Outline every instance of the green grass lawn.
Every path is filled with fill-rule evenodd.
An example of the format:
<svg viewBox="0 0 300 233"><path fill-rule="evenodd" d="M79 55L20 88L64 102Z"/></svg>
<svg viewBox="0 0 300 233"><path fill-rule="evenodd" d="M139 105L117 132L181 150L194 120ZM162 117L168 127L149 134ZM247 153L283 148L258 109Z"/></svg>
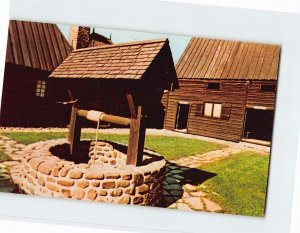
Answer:
<svg viewBox="0 0 300 233"><path fill-rule="evenodd" d="M165 159L170 160L197 154L202 154L211 151L221 149L227 146L210 142L206 142L201 140L167 136L146 135L145 148L156 152L165 157ZM3 132L1 134L19 142L24 144L28 144L40 141L63 138L67 138L67 133L53 132ZM98 134L98 140L104 140L122 143L127 145L128 141L128 135L118 134ZM83 133L81 138L95 139L95 133Z"/></svg>
<svg viewBox="0 0 300 233"><path fill-rule="evenodd" d="M265 205L268 173L269 157L268 155L249 151L235 154L226 159L202 166L198 169L218 174L214 177L204 183L199 188L209 193L210 198L217 202L225 209L226 213L243 215L258 216L264 216Z"/></svg>
<svg viewBox="0 0 300 233"><path fill-rule="evenodd" d="M0 163L1 163L8 160L9 158L4 152L0 150Z"/></svg>

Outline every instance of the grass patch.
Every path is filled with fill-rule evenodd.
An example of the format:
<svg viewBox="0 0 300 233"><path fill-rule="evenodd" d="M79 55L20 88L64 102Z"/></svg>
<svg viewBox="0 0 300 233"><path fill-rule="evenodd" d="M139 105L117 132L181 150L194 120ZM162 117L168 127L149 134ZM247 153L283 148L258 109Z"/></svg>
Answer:
<svg viewBox="0 0 300 233"><path fill-rule="evenodd" d="M145 148L156 152L164 156L168 160L177 159L179 158L197 154L202 154L211 151L221 149L227 146L210 142L201 141L203 140L184 138L167 136L147 135L145 143ZM26 144L53 139L66 138L68 134L65 132L5 132L1 134L21 143ZM128 143L128 135L118 134L98 134L98 140L104 140L116 142L126 144ZM82 138L92 139L96 138L94 133L82 133Z"/></svg>
<svg viewBox="0 0 300 233"><path fill-rule="evenodd" d="M203 183L206 187L205 189L200 185L201 189L209 193L210 197L224 208L227 213L234 214L264 217L266 195L268 172L269 157L267 155L249 151L235 154L226 159L202 166L199 169L210 172L216 173L218 175ZM213 194L213 191L220 195Z"/></svg>
<svg viewBox="0 0 300 233"><path fill-rule="evenodd" d="M0 150L0 163L5 162L3 161L8 161L9 159L9 158L4 152Z"/></svg>

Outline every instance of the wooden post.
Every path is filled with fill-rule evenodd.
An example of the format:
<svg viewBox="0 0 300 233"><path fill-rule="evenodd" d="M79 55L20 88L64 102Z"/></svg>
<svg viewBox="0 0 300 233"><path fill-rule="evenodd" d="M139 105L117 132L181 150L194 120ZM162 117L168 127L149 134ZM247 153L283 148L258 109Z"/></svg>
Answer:
<svg viewBox="0 0 300 233"><path fill-rule="evenodd" d="M72 105L71 115L70 119L70 123L68 135L68 140L70 144L70 155L75 156L77 156L78 149L79 147L81 132L81 121L80 117L77 113L78 107L78 103L76 102L75 101ZM70 89L68 89L68 92L71 100L74 100L74 97Z"/></svg>
<svg viewBox="0 0 300 233"><path fill-rule="evenodd" d="M143 158L143 153L145 138L145 133L146 129L145 125L145 121L144 117L142 113L142 106L137 106L133 99L131 94L128 94L127 97L128 102L130 111L131 113L131 118L130 131L128 147L126 164L129 165L133 165L137 166L141 165Z"/></svg>

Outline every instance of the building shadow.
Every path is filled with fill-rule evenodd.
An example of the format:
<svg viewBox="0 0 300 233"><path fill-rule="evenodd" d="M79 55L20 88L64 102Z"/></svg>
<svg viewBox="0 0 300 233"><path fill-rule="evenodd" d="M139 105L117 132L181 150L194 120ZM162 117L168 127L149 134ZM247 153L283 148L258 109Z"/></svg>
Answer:
<svg viewBox="0 0 300 233"><path fill-rule="evenodd" d="M178 165L174 163L169 163L168 161L163 186L163 191L161 201L158 207L167 207L171 205L181 199L184 193L183 187L185 184L189 184L197 186L201 184L207 180L213 178L218 174L204 171L194 168L190 168Z"/></svg>

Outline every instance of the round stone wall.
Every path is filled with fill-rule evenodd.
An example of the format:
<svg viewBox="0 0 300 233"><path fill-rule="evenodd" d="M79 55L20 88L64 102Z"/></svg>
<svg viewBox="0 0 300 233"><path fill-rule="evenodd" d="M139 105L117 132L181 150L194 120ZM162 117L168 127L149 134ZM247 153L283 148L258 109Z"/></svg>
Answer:
<svg viewBox="0 0 300 233"><path fill-rule="evenodd" d="M147 205L154 206L158 204L161 196L166 162L162 157L149 153L144 155L142 165L138 167L126 164L125 146L106 142L97 142L96 147L94 141L82 141L80 145L80 152L78 158L69 158L69 145L65 139L60 139L35 143L27 146L24 150L24 157L21 161L21 169L22 173L18 183L19 187L24 193L32 195L67 198L124 204Z"/></svg>

